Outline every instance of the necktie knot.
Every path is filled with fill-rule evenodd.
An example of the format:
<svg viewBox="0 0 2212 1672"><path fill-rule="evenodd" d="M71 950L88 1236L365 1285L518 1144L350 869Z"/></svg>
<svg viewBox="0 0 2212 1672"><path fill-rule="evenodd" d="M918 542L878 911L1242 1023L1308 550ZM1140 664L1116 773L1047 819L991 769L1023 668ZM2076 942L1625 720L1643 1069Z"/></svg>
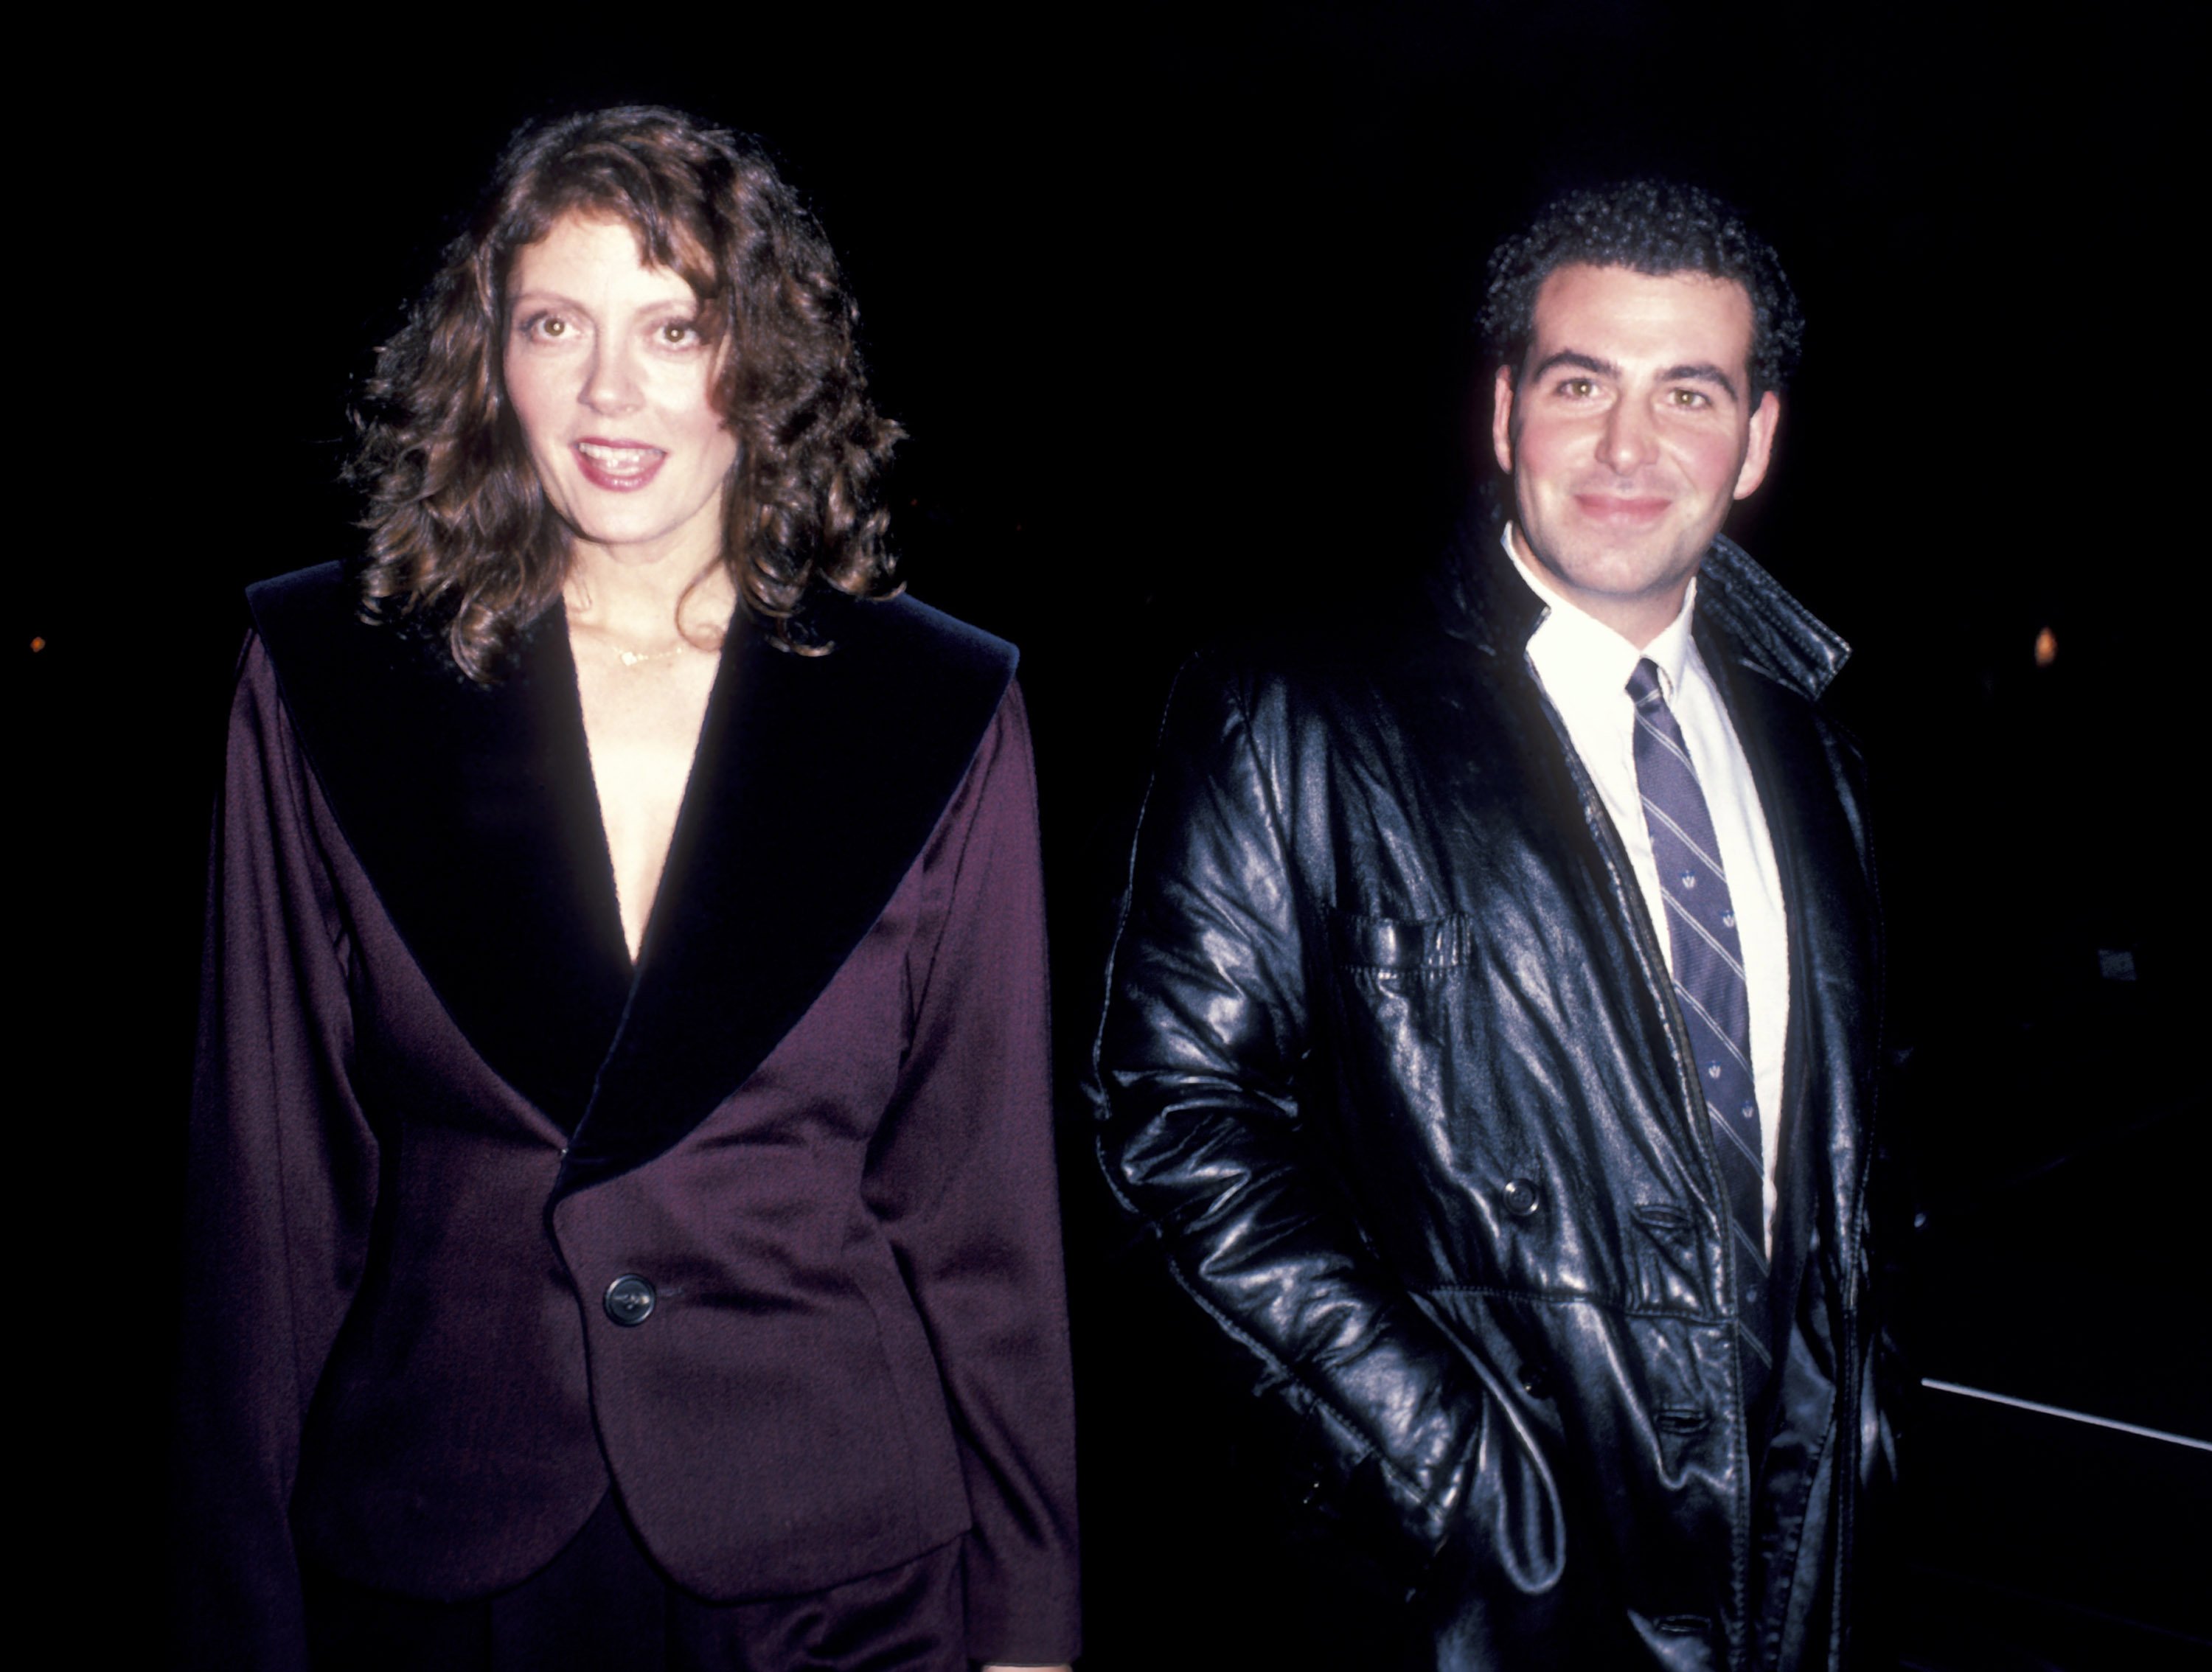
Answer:
<svg viewBox="0 0 2212 1672"><path fill-rule="evenodd" d="M1627 692L1639 707L1646 706L1655 701L1663 702L1662 690L1656 666L1650 658L1640 659L1626 683Z"/></svg>

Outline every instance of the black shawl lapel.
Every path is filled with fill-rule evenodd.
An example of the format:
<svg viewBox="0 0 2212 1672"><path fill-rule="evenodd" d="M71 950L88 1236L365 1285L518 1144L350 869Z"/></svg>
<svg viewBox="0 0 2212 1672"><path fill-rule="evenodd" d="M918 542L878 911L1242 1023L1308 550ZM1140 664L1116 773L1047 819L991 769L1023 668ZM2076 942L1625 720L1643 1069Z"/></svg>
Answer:
<svg viewBox="0 0 2212 1672"><path fill-rule="evenodd" d="M477 687L455 672L439 648L393 629L359 621L355 587L335 562L253 587L248 599L317 779L381 903L455 1023L491 1067L566 1130L580 1120L622 1012L629 975L562 612L552 609L525 636L516 669L500 684Z"/></svg>
<svg viewBox="0 0 2212 1672"><path fill-rule="evenodd" d="M1014 673L1013 648L908 599L870 605L831 599L821 617L837 648L821 658L780 653L741 617L720 672L635 978L622 933L562 611L553 609L526 635L514 671L489 688L462 679L434 646L356 617L355 587L335 562L253 587L248 599L318 781L380 901L455 1024L492 1068L574 1137L557 1195L641 1164L674 1143L750 1073L811 1005L879 915L953 796Z"/></svg>
<svg viewBox="0 0 2212 1672"><path fill-rule="evenodd" d="M879 915L955 793L1014 673L1013 648L908 599L865 604L832 598L821 618L836 648L819 657L779 652L742 616L722 666L627 1010L553 1199L638 1166L670 1147L748 1078L821 993Z"/></svg>

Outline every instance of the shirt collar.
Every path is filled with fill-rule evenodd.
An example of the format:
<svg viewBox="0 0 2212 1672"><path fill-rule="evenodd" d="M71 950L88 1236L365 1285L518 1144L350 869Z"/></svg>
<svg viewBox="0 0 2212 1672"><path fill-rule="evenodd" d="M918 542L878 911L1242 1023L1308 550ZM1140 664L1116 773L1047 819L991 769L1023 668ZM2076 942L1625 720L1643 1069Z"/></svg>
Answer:
<svg viewBox="0 0 2212 1672"><path fill-rule="evenodd" d="M1548 688L1565 679L1587 689L1621 691L1640 660L1650 660L1659 671L1663 695L1671 703L1688 663L1692 648L1691 627L1697 595L1697 581L1693 576L1676 617L1642 649L1544 584L1516 550L1510 520L1501 531L1501 543L1516 574L1546 607L1546 613L1528 641L1528 653Z"/></svg>

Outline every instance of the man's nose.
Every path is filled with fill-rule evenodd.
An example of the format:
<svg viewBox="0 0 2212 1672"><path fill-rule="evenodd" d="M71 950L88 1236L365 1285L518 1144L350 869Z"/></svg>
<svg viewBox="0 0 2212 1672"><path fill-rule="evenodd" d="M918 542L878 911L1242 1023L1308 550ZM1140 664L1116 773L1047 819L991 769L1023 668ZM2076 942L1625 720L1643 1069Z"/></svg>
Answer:
<svg viewBox="0 0 2212 1672"><path fill-rule="evenodd" d="M1643 403L1632 398L1615 401L1608 410L1598 441L1599 461L1619 475L1629 475L1650 461L1656 452L1656 434L1651 417Z"/></svg>

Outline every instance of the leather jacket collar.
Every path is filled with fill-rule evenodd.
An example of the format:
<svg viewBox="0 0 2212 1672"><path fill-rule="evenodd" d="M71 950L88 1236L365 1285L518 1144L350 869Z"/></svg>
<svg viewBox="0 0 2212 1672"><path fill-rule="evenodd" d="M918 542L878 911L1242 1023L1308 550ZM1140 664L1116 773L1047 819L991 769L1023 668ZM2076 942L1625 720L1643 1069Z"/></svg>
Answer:
<svg viewBox="0 0 2212 1672"><path fill-rule="evenodd" d="M1717 629L1739 660L1814 701L1820 696L1850 654L1849 645L1811 613L1741 547L1723 535L1717 537L1700 565L1696 625L1702 635ZM1547 608L1520 583L1499 553L1498 525L1493 518L1470 516L1461 522L1443 572L1439 614L1451 635L1467 640L1486 654L1522 654Z"/></svg>

